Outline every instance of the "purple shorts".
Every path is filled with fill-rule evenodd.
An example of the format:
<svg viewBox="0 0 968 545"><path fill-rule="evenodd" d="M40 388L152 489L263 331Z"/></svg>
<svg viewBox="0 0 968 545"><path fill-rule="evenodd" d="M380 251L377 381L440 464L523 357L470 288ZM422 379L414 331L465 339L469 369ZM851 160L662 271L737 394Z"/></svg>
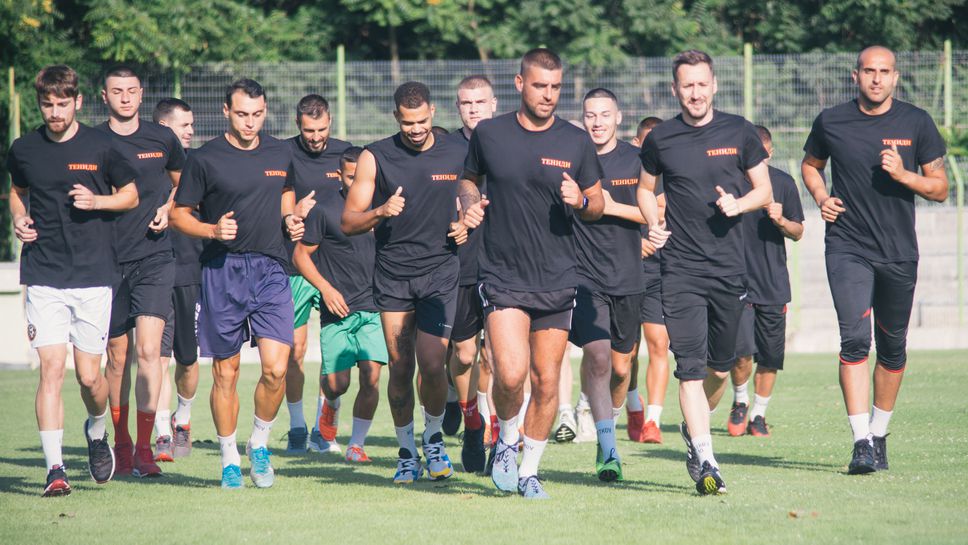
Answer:
<svg viewBox="0 0 968 545"><path fill-rule="evenodd" d="M265 255L254 253L235 254L231 253L213 259L203 264L199 315L198 320L198 340L201 356L225 359L236 355L250 336L270 339L293 346L293 324L294 308L288 276L276 260Z"/></svg>

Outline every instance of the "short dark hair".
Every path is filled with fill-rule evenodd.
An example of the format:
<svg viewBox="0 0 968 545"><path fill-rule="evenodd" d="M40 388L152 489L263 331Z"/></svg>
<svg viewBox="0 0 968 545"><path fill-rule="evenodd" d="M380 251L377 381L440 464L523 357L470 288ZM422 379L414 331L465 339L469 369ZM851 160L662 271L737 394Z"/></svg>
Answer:
<svg viewBox="0 0 968 545"><path fill-rule="evenodd" d="M769 143L772 144L772 136L770 131L765 126L759 125L755 125L755 128L761 141L765 144Z"/></svg>
<svg viewBox="0 0 968 545"><path fill-rule="evenodd" d="M73 69L66 65L50 65L41 69L35 77L34 86L38 99L51 95L61 98L75 98L79 95L78 80L78 75Z"/></svg>
<svg viewBox="0 0 968 545"><path fill-rule="evenodd" d="M556 53L549 49L545 48L534 48L529 51L522 57L520 65L520 75L524 75L526 69L534 65L547 70L562 70L562 60Z"/></svg>
<svg viewBox="0 0 968 545"><path fill-rule="evenodd" d="M187 112L192 112L190 105L186 102L180 99L171 97L160 100L156 105L153 111L152 118L155 123L168 118L172 115L175 110L179 110Z"/></svg>
<svg viewBox="0 0 968 545"><path fill-rule="evenodd" d="M134 69L127 65L121 64L110 67L105 73L102 82L106 89L106 85L107 79L111 77L120 77L122 78L133 77L138 79L140 85L141 79Z"/></svg>
<svg viewBox="0 0 968 545"><path fill-rule="evenodd" d="M487 76L480 74L473 74L475 75L470 75L462 79L459 83L457 88L458 90L465 89L476 89L485 87L492 88L492 84Z"/></svg>
<svg viewBox="0 0 968 545"><path fill-rule="evenodd" d="M589 99L600 98L606 98L610 99L616 103L616 107L618 104L618 98L613 92L605 88L599 87L591 90L586 93L583 99L583 103Z"/></svg>
<svg viewBox="0 0 968 545"><path fill-rule="evenodd" d="M415 81L409 81L400 85L396 90L393 97L396 109L399 110L401 106L408 109L415 109L425 104L431 104L430 90L425 84Z"/></svg>
<svg viewBox="0 0 968 545"><path fill-rule="evenodd" d="M236 92L241 91L250 98L266 97L265 89L257 81L247 78L241 78L228 86L226 90L225 99L225 105L231 107L232 103L232 97Z"/></svg>
<svg viewBox="0 0 968 545"><path fill-rule="evenodd" d="M300 99L296 107L296 121L300 124L302 116L307 116L313 119L319 119L325 114L329 114L329 104L327 100L318 94L310 94Z"/></svg>
<svg viewBox="0 0 968 545"><path fill-rule="evenodd" d="M644 131L653 128L664 121L657 117L653 116L649 116L642 119L639 124L637 129L637 133L640 134Z"/></svg>
<svg viewBox="0 0 968 545"><path fill-rule="evenodd" d="M677 82L677 74L679 66L686 65L695 66L701 64L707 64L714 74L713 61L710 55L705 52L698 50L687 50L676 55L673 60L673 79Z"/></svg>
<svg viewBox="0 0 968 545"><path fill-rule="evenodd" d="M340 168L342 169L346 164L351 163L357 163L362 152L364 148L356 146L352 146L344 150L340 158Z"/></svg>

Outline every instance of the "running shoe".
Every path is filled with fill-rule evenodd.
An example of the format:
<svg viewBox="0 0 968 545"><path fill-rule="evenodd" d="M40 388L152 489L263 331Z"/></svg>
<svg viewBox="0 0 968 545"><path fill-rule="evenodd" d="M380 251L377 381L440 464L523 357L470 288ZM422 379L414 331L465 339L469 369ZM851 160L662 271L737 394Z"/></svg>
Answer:
<svg viewBox="0 0 968 545"><path fill-rule="evenodd" d="M718 467L712 466L708 461L703 463L701 471L700 477L696 482L696 488L700 495L717 495L726 493L726 485L720 474Z"/></svg>
<svg viewBox="0 0 968 545"><path fill-rule="evenodd" d="M272 486L274 482L274 470L271 465L270 454L267 448L264 446L250 450L249 457L251 465L250 476L256 487L261 488L268 488Z"/></svg>
<svg viewBox="0 0 968 545"><path fill-rule="evenodd" d="M173 443L172 450L174 458L180 458L187 457L191 454L192 448L190 425L182 426L174 424L174 418L172 422L173 436Z"/></svg>
<svg viewBox="0 0 968 545"><path fill-rule="evenodd" d="M889 469L887 454L886 439L888 434L882 437L872 436L873 450L874 466L876 470L881 471Z"/></svg>
<svg viewBox="0 0 968 545"><path fill-rule="evenodd" d="M769 427L765 421L765 417L761 415L758 415L750 420L747 431L748 434L757 437L769 437L770 435Z"/></svg>
<svg viewBox="0 0 968 545"><path fill-rule="evenodd" d="M152 478L161 476L162 472L160 468L155 462L150 446L136 446L134 454L134 467L131 474L135 477L143 478L148 477Z"/></svg>
<svg viewBox="0 0 968 545"><path fill-rule="evenodd" d="M93 440L88 435L89 420L85 420L84 427L84 436L87 440L89 461L89 471L92 478L97 484L103 484L111 480L116 471L116 461L114 452L109 445L108 440L108 433L105 431L102 438Z"/></svg>
<svg viewBox="0 0 968 545"><path fill-rule="evenodd" d="M338 455L342 454L341 448L335 440L331 441L328 441L324 439L318 430L313 429L308 444L308 451L326 454L334 454Z"/></svg>
<svg viewBox="0 0 968 545"><path fill-rule="evenodd" d="M623 478L621 464L614 450L606 457L602 449L600 443L596 449L596 473L600 481L607 482L621 481Z"/></svg>
<svg viewBox="0 0 968 545"><path fill-rule="evenodd" d="M287 452L293 453L298 452L306 452L308 448L308 441L309 433L307 427L304 426L299 428L290 428L288 433Z"/></svg>
<svg viewBox="0 0 968 545"><path fill-rule="evenodd" d="M350 444L347 449L345 458L347 462L364 463L372 461L367 455L362 446Z"/></svg>
<svg viewBox="0 0 968 545"><path fill-rule="evenodd" d="M333 408L328 402L323 405L322 413L319 420L318 425L319 432L323 439L331 442L335 441L337 435L337 431L339 408Z"/></svg>
<svg viewBox="0 0 968 545"><path fill-rule="evenodd" d="M243 488L243 480L240 466L232 464L224 467L222 471L221 484L221 489L239 489Z"/></svg>
<svg viewBox="0 0 968 545"><path fill-rule="evenodd" d="M686 423L682 422L680 425L680 433L687 447L687 455L686 462L687 472L694 482L698 482L699 481L702 470L701 466L699 462L698 455L692 444L690 435L689 435Z"/></svg>
<svg viewBox="0 0 968 545"><path fill-rule="evenodd" d="M591 412L590 406L578 406L576 410L577 427L576 436L574 440L577 443L584 443L597 441L597 431L592 413Z"/></svg>
<svg viewBox="0 0 968 545"><path fill-rule="evenodd" d="M643 442L643 436L645 420L645 411L642 409L635 411L630 410L626 403L627 423L627 432L630 440L636 442ZM638 398L640 406L644 407L644 400L640 394Z"/></svg>
<svg viewBox="0 0 968 545"><path fill-rule="evenodd" d="M561 410L558 416L558 424L555 429L554 436L555 441L559 443L565 443L574 441L577 434L577 425L573 411L569 410Z"/></svg>
<svg viewBox="0 0 968 545"><path fill-rule="evenodd" d="M70 494L72 490L67 478L65 465L56 465L49 470L47 477L46 483L42 497L48 497L65 496Z"/></svg>
<svg viewBox="0 0 968 545"><path fill-rule="evenodd" d="M519 480L517 487L519 495L520 495L526 499L537 500L546 500L551 498L544 490L540 479L536 476L529 476Z"/></svg>
<svg viewBox="0 0 968 545"><path fill-rule="evenodd" d="M862 439L854 442L852 458L848 466L848 474L853 475L867 474L876 471L876 462L874 456L874 446L871 440L867 439ZM885 453L885 464L886 462L886 451Z"/></svg>
<svg viewBox="0 0 968 545"><path fill-rule="evenodd" d="M463 436L463 442L461 446L461 461L464 472L480 472L484 471L486 463L486 453L483 440L485 426L483 424L476 430L465 429Z"/></svg>
<svg viewBox="0 0 968 545"><path fill-rule="evenodd" d="M443 422L442 427L443 433L449 436L453 436L457 434L460 429L462 421L462 412L458 401L449 401L446 402Z"/></svg>
<svg viewBox="0 0 968 545"><path fill-rule="evenodd" d="M396 472L393 478L394 484L411 484L418 480L423 474L423 468L419 456L415 456L406 449L400 448L398 452L398 459Z"/></svg>
<svg viewBox="0 0 968 545"><path fill-rule="evenodd" d="M454 472L453 467L445 451L445 447L442 434L438 432L431 436L429 441L424 441L422 445L423 454L427 461L427 468L429 476L431 480L442 480L451 477Z"/></svg>
<svg viewBox="0 0 968 545"><path fill-rule="evenodd" d="M505 492L515 492L518 488L519 481L518 476L517 456L518 452L518 445L509 445L499 439L492 452L494 452L491 471L491 478L497 488Z"/></svg>
<svg viewBox="0 0 968 545"><path fill-rule="evenodd" d="M155 448L155 455L154 460L157 462L174 462L172 439L172 436L168 435L160 436L156 439Z"/></svg>
<svg viewBox="0 0 968 545"><path fill-rule="evenodd" d="M662 444L662 434L657 422L648 419L643 425L641 442L652 444Z"/></svg>
<svg viewBox="0 0 968 545"><path fill-rule="evenodd" d="M748 423L747 420L748 408L749 408L747 403L736 403L734 402L731 408L728 421L728 431L729 435L736 437L744 435L746 432Z"/></svg>
<svg viewBox="0 0 968 545"><path fill-rule="evenodd" d="M134 467L134 445L130 442L124 442L122 443L116 443L113 449L113 453L115 460L115 475L130 475Z"/></svg>

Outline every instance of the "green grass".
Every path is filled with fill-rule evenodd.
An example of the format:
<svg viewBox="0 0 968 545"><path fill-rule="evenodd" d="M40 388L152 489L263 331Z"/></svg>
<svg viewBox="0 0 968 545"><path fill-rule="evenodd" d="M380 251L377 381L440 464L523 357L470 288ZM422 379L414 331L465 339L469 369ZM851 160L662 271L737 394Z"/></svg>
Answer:
<svg viewBox="0 0 968 545"><path fill-rule="evenodd" d="M339 543L477 543L509 541L571 543L964 543L968 525L968 469L968 404L963 390L968 382L965 352L913 353L889 441L891 471L860 477L845 476L851 441L837 382L834 356L791 356L781 377L767 416L774 427L772 439L732 438L724 433L728 404L714 414L714 444L730 493L723 497L698 497L685 471L683 446L674 429L679 415L673 381L663 417L665 445L642 445L620 440L626 482L601 485L593 475L594 445L548 445L541 468L551 502L530 502L500 495L486 478L461 474L444 483L421 482L406 489L392 485L396 446L385 399L382 403L366 449L375 463L353 467L339 459L285 454L283 438L289 419L284 407L272 436L277 479L273 489L257 490L247 478L248 462L242 459L247 488L237 492L220 491L218 448L205 399L211 382L206 367L194 416L195 450L191 458L162 466L167 476L154 482L120 478L104 486L95 485L86 473L86 452L82 438L82 406L73 380L65 385L66 423L65 456L75 493L66 498L39 498L45 473L32 407L37 374L18 370L0 374L0 543ZM251 430L251 399L257 368L245 365L241 381L240 444ZM345 410L339 439L344 443L352 420ZM459 461L459 448L451 438L447 441L451 458ZM305 411L311 415L316 403L310 394ZM624 420L618 429L625 439Z"/></svg>

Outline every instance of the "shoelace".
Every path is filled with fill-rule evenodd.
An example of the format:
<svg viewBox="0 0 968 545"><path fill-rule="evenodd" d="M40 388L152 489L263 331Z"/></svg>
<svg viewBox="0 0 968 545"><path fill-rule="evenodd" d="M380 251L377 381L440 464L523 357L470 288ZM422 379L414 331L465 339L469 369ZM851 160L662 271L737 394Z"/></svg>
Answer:
<svg viewBox="0 0 968 545"><path fill-rule="evenodd" d="M411 471L415 472L417 467L417 458L403 458L398 460L398 473L407 471Z"/></svg>
<svg viewBox="0 0 968 545"><path fill-rule="evenodd" d="M253 466L258 466L256 471L261 471L267 469L269 465L271 452L264 448L252 450L252 462Z"/></svg>
<svg viewBox="0 0 968 545"><path fill-rule="evenodd" d="M428 463L439 462L443 460L441 454L443 450L444 446L442 443L427 443L426 446L426 454L428 459Z"/></svg>
<svg viewBox="0 0 968 545"><path fill-rule="evenodd" d="M541 481L537 476L531 476L526 480L525 485L525 490L535 494L542 492Z"/></svg>
<svg viewBox="0 0 968 545"><path fill-rule="evenodd" d="M502 443L498 446L499 452L496 453L495 462L500 462L504 466L503 470L508 472L508 467L513 464L516 453L512 446L504 445L503 449L499 448Z"/></svg>

